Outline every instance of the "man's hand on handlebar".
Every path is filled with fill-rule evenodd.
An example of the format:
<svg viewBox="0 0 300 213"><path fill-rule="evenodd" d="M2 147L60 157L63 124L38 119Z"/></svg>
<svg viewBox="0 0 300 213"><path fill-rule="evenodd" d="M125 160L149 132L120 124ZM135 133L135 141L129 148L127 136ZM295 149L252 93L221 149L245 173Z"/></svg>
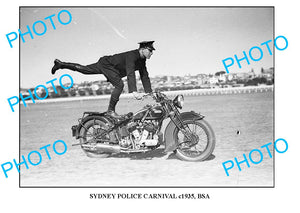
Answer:
<svg viewBox="0 0 300 213"><path fill-rule="evenodd" d="M132 92L132 94L133 98L137 100L141 100L144 99L144 98L149 96L153 98L153 94L151 93L146 93L136 92Z"/></svg>
<svg viewBox="0 0 300 213"><path fill-rule="evenodd" d="M132 92L132 95L134 99L139 100L143 99L143 98L145 95L145 93L136 92Z"/></svg>

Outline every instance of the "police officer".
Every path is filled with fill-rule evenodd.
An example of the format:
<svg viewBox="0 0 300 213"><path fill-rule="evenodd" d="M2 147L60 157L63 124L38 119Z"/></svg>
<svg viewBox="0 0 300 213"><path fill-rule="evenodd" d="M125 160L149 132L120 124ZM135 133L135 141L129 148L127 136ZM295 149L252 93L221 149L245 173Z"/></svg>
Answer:
<svg viewBox="0 0 300 213"><path fill-rule="evenodd" d="M121 78L127 76L128 86L129 93L132 93L134 98L141 99L143 94L137 92L136 79L135 75L135 71L138 70L140 75L143 86L146 93L152 92L151 85L146 66L146 59L150 59L154 49L153 45L154 41L144 41L139 43L139 49L137 49L117 54L110 56L105 56L100 58L98 62L85 66L79 64L73 63L68 63L55 59L53 69L52 67L51 73L54 74L59 69L68 69L79 72L85 74L103 74L107 79L114 87L110 99L107 114L113 117L118 118L122 118L115 112L115 108L124 87L124 84Z"/></svg>

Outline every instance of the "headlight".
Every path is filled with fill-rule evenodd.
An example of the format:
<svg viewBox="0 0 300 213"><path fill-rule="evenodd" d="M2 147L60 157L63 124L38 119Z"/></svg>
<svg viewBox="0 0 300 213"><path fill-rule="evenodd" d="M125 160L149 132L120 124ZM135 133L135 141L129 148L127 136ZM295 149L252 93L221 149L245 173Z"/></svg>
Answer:
<svg viewBox="0 0 300 213"><path fill-rule="evenodd" d="M184 99L183 95L178 95L174 98L173 103L174 105L181 109L182 109L184 103Z"/></svg>

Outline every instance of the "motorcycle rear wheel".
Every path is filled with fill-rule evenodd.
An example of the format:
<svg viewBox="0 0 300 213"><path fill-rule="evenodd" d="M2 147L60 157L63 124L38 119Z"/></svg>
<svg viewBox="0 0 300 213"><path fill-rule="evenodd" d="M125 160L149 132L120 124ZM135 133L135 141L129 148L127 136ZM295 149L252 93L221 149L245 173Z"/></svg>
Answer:
<svg viewBox="0 0 300 213"><path fill-rule="evenodd" d="M111 155L110 153L106 153L100 152L96 150L90 150L85 148L84 145L85 144L94 145L97 143L96 136L99 135L99 130L104 131L100 129L108 129L108 127L105 122L99 119L95 118L89 120L83 124L83 128L81 128L80 133L81 138L80 139L80 143L82 143L81 147L83 151L88 157L95 158L105 158ZM101 138L108 140L110 140L109 135L106 135Z"/></svg>
<svg viewBox="0 0 300 213"><path fill-rule="evenodd" d="M189 143L193 143L188 141L190 140L177 128L175 128L173 136L176 144L182 144L174 152L179 159L187 161L203 161L207 159L211 155L214 150L215 146L215 136L213 131L210 125L204 119L194 121L192 120L187 120L183 121L184 125L187 125L192 133L191 136L197 143L196 145L190 144L193 146L189 147Z"/></svg>

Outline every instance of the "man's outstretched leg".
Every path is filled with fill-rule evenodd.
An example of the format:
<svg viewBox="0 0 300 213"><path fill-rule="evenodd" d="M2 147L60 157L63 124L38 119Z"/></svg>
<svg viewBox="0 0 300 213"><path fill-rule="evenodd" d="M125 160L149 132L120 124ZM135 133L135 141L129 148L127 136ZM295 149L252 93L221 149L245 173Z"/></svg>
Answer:
<svg viewBox="0 0 300 213"><path fill-rule="evenodd" d="M101 71L96 68L95 64L90 65L86 66L81 65L76 63L71 63L63 62L57 59L55 59L53 69L52 67L51 73L54 74L59 69L69 69L75 71L77 71L84 74L101 74Z"/></svg>

